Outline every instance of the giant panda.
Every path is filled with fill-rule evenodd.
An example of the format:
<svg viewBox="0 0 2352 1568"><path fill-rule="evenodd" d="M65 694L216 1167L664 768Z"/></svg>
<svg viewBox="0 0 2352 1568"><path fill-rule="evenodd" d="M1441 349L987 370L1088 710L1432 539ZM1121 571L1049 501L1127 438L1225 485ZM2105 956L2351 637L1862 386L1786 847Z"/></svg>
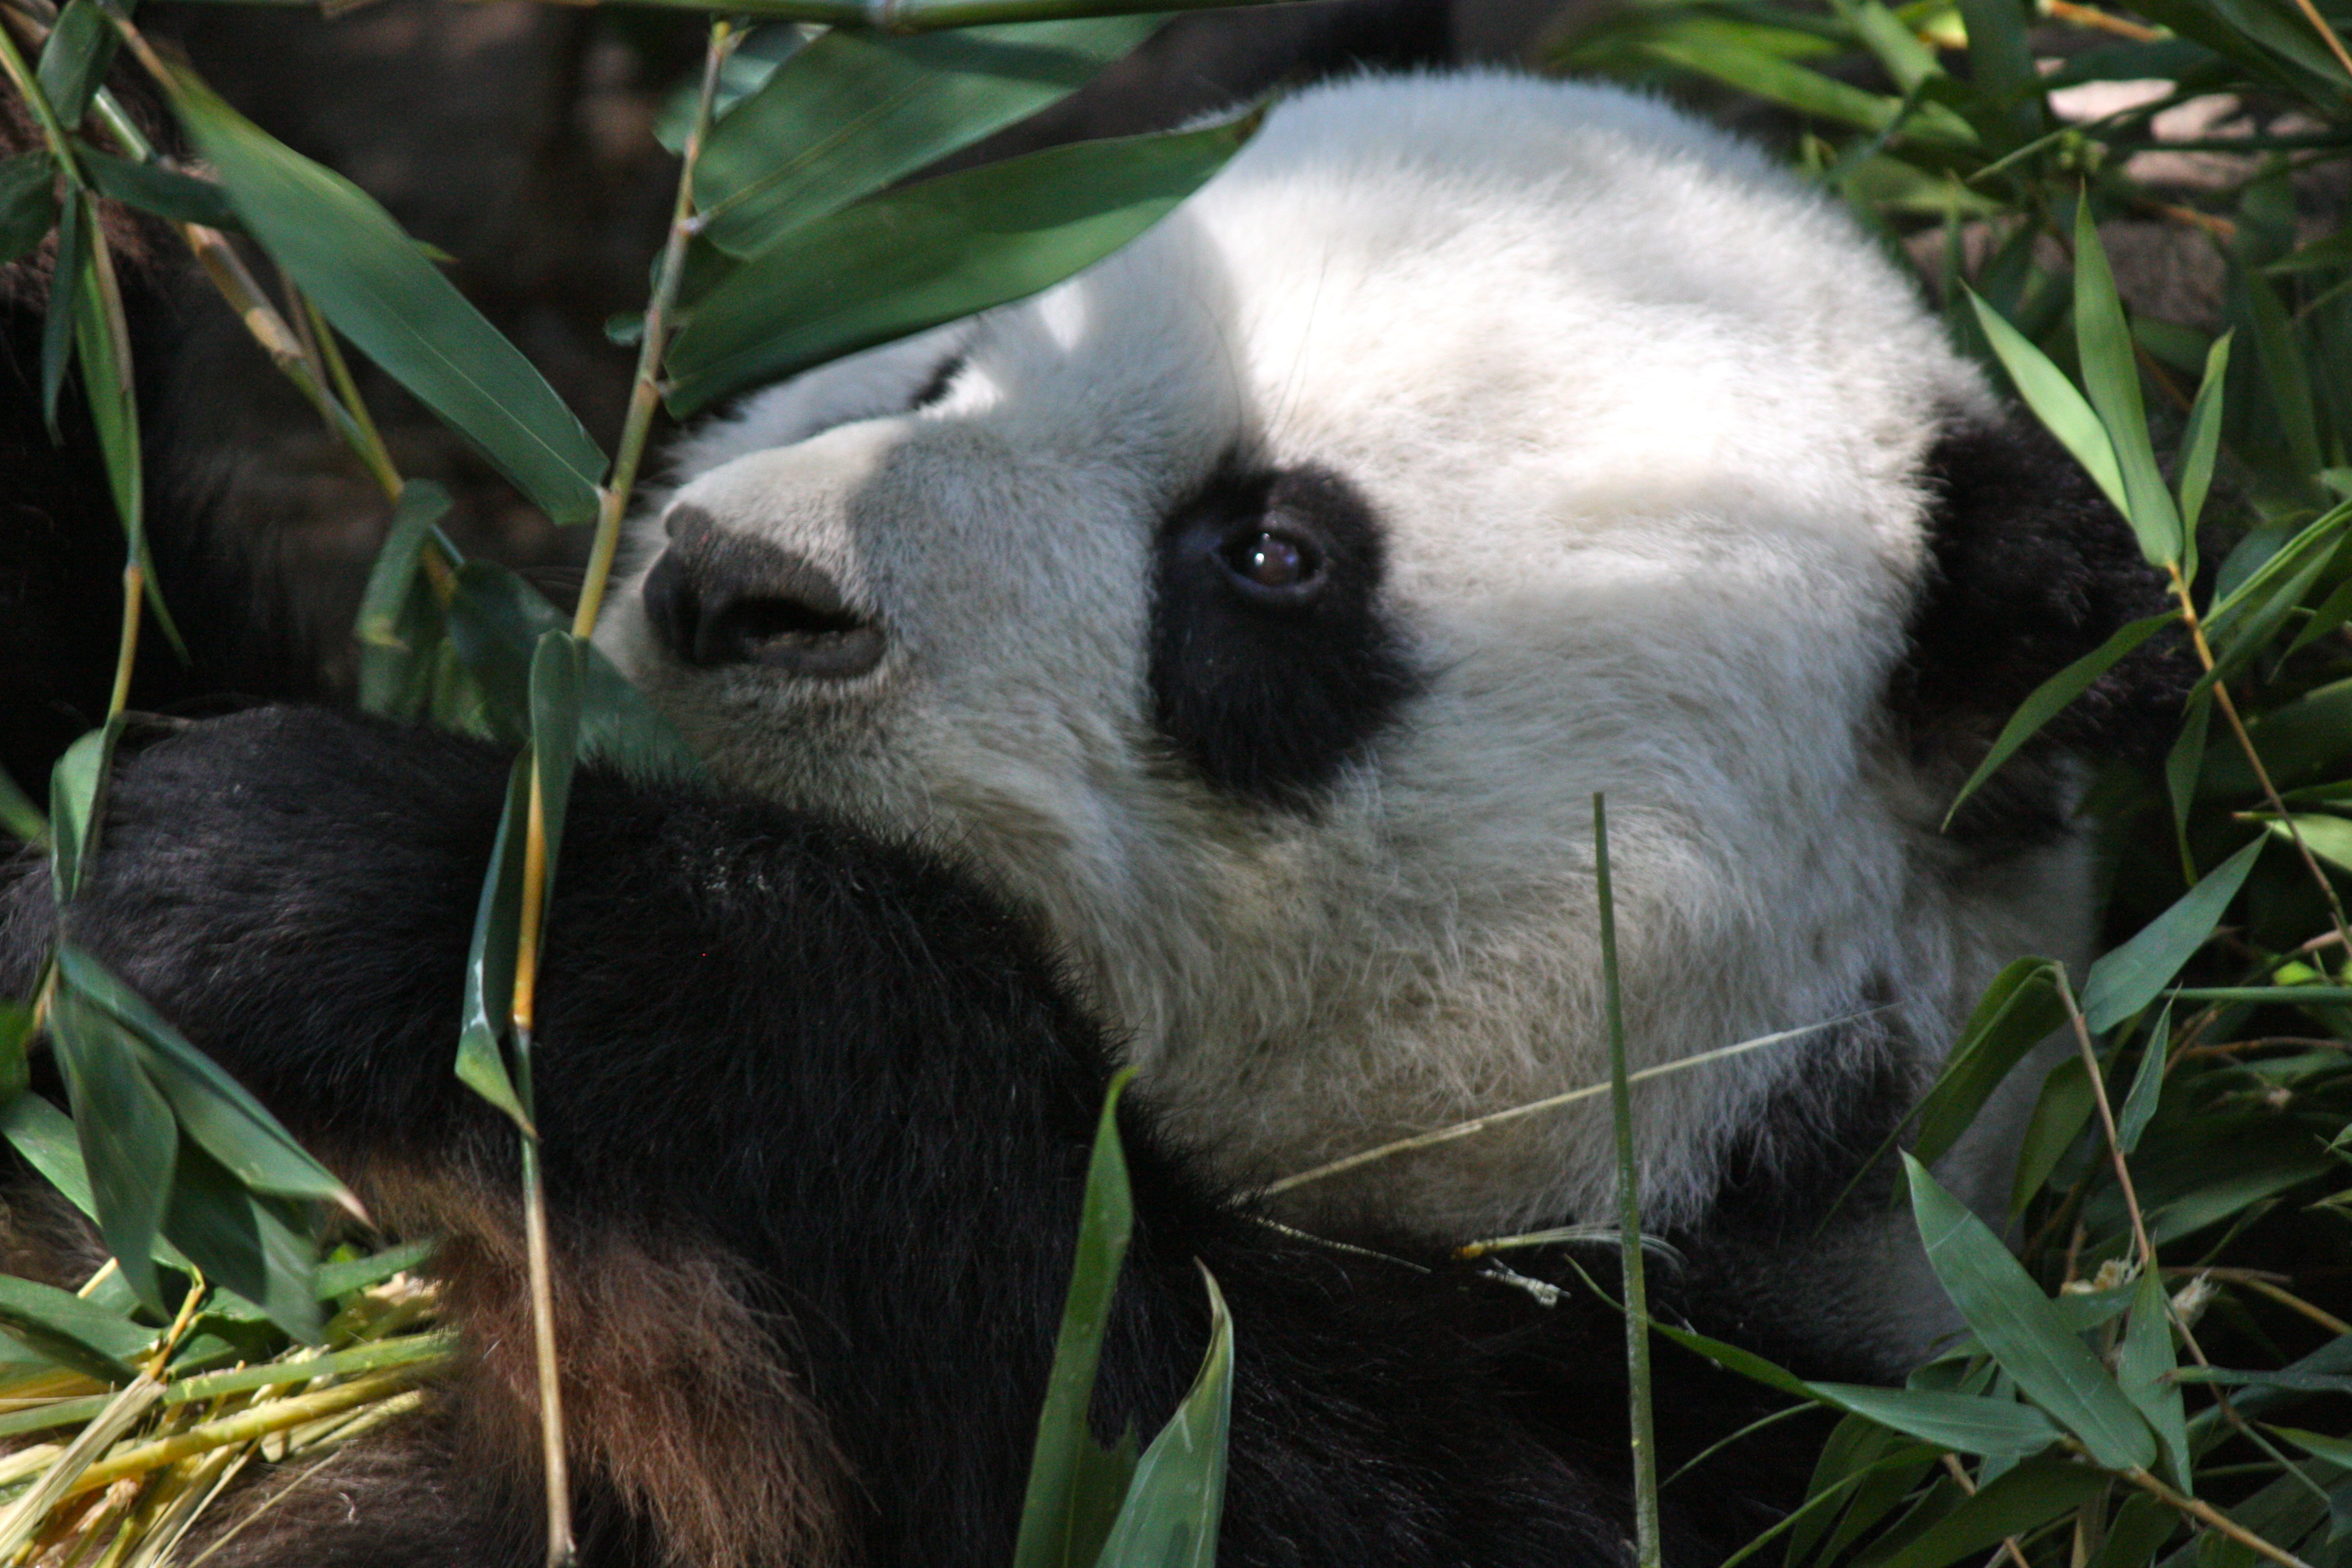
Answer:
<svg viewBox="0 0 2352 1568"><path fill-rule="evenodd" d="M1612 89L1478 74L1348 79L1287 99L1217 179L1128 249L1037 298L846 360L756 396L683 444L598 639L709 762L714 792L590 770L577 786L551 925L539 1068L578 1491L589 1563L997 1563L1008 1550L1095 1114L1113 1066L1139 1068L1125 1124L1139 1213L1097 1416L1157 1424L1200 1353L1202 1260L1233 1302L1240 1350L1225 1563L1619 1562L1630 1520L1618 1320L1539 1249L1496 1275L1450 1261L1463 1243L1614 1213L1606 1113L1588 1103L1298 1185L1318 1164L1605 1078L1591 800L1607 799L1629 1048L1637 1068L1786 1030L1786 1042L1645 1082L1633 1101L1646 1223L1671 1242L1661 1308L1817 1375L1894 1377L1951 1324L1886 1183L1864 1179L1989 977L2019 954L2085 954L2095 881L2078 803L2090 764L2158 730L2180 681L2162 653L2120 670L1945 827L1955 789L2021 695L2158 599L2118 517L1950 347L1896 267L1824 197L1663 103ZM446 1071L466 939L506 768L487 746L315 709L262 709L153 742L117 779L100 869L69 925L353 1181L388 1227L432 1233L471 1361L423 1417L253 1511L224 1563L523 1563L540 1552L509 1130ZM1788 1501L1802 1453L1750 1438L1665 1500L1674 1561L1718 1558ZM1737 1378L1669 1358L1658 1405L1667 1457L1692 1456L1765 1407ZM2030 1083L1997 1098L1941 1173L1988 1210L2001 1195ZM26 862L0 896L0 991L27 985L55 927L42 869Z"/></svg>

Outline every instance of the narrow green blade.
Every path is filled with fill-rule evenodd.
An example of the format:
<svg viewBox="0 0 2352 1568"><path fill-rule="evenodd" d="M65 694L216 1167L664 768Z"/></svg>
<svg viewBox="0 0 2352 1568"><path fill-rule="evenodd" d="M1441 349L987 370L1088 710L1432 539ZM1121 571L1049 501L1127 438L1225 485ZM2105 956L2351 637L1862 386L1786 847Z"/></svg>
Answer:
<svg viewBox="0 0 2352 1568"><path fill-rule="evenodd" d="M1209 1295L1212 1317L1210 1343L1192 1388L1138 1464L1124 1503L1097 1560L1099 1568L1213 1568L1223 1501L1231 1416L1233 1343L1231 1320L1214 1279L1204 1267L1202 1271Z"/></svg>

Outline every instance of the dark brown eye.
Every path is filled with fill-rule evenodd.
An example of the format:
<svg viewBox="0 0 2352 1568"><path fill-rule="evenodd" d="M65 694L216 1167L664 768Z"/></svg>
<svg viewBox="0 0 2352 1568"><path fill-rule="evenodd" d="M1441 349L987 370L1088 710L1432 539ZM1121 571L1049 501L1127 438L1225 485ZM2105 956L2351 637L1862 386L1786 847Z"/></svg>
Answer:
<svg viewBox="0 0 2352 1568"><path fill-rule="evenodd" d="M1292 534L1260 528L1239 533L1218 552L1228 570L1246 587L1276 596L1295 597L1313 588L1323 572L1322 555L1308 542Z"/></svg>

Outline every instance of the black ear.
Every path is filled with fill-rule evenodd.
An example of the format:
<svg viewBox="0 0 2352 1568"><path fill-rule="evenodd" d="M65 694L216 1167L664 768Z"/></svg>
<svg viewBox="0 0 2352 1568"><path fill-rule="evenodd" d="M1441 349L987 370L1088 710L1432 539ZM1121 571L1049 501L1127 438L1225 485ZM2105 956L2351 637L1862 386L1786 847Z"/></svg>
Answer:
<svg viewBox="0 0 2352 1568"><path fill-rule="evenodd" d="M1889 704L1906 731L1915 763L1955 789L2026 696L2065 665L2095 650L2123 624L2167 608L2166 585L2142 556L2126 521L2055 439L2027 415L2014 414L1998 423L1955 421L1930 451L1922 475L1932 495L1927 519L1929 562L1907 623L1909 652L1893 684ZM1952 830L1963 841L2020 842L2063 831L2065 809L2053 763L2063 755L2154 759L2169 742L2196 670L2183 637L2167 632L2119 664L2042 730L2034 742L1967 807Z"/></svg>

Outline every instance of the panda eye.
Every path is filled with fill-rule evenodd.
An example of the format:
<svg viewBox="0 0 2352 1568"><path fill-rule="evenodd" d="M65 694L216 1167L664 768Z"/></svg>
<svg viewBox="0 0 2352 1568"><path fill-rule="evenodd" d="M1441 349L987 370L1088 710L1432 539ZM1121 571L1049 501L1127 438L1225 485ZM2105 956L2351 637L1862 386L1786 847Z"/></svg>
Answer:
<svg viewBox="0 0 2352 1568"><path fill-rule="evenodd" d="M1325 558L1314 543L1296 533L1275 528L1251 528L1235 533L1218 549L1218 557L1238 585L1252 595L1286 603L1298 602L1315 594L1325 580Z"/></svg>

